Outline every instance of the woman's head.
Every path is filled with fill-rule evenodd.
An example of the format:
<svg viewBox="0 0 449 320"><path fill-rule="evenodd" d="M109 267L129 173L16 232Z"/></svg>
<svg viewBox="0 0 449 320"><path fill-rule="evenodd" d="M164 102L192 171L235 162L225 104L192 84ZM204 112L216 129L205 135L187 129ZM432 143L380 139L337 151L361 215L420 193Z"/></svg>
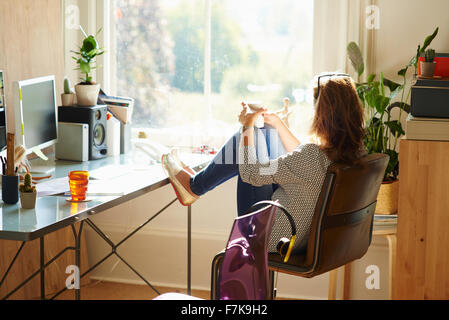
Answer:
<svg viewBox="0 0 449 320"><path fill-rule="evenodd" d="M363 110L353 81L349 76L338 75L334 76L320 76L319 87L314 88L315 110L315 116L311 128L311 132L317 136L320 140L322 148L327 154L332 161L341 161L351 163L357 159L363 146L364 127Z"/></svg>

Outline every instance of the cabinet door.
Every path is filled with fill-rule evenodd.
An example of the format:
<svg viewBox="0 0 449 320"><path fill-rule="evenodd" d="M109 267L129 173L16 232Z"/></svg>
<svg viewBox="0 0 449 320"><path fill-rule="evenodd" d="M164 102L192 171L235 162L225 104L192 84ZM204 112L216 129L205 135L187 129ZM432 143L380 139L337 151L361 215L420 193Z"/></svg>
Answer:
<svg viewBox="0 0 449 320"><path fill-rule="evenodd" d="M397 245L397 260L394 284L394 299L449 299L449 142L402 140L400 146L399 199Z"/></svg>

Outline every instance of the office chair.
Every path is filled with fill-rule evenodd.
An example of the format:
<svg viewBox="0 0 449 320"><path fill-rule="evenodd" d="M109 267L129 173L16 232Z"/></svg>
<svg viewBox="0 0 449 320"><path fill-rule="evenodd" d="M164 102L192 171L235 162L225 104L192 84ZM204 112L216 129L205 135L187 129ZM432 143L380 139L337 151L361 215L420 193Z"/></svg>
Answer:
<svg viewBox="0 0 449 320"><path fill-rule="evenodd" d="M281 257L276 254L269 254L270 277L273 278L275 271L303 277L310 278L340 267L364 256L370 246L372 238L373 220L377 199L378 192L389 160L388 156L384 154L372 154L364 157L356 164L352 166L339 163L332 164L328 169L326 178L324 183L316 206L306 251L301 254L293 255L288 263L284 263ZM272 295L274 296L275 287L272 287Z"/></svg>
<svg viewBox="0 0 449 320"><path fill-rule="evenodd" d="M377 196L389 159L388 155L380 154L373 154L362 157L356 164L351 166L340 163L334 163L329 166L321 192L317 202L309 236L307 249L301 253L293 253L287 263L279 253L269 253L268 259L271 288L270 298L275 298L274 277L274 271L309 278L316 276L344 265L352 261L363 257L371 243L374 211L377 201ZM217 282L223 254L219 253L214 259L212 265L211 299L218 297ZM277 241L276 238L269 241Z"/></svg>
<svg viewBox="0 0 449 320"><path fill-rule="evenodd" d="M267 300L271 295L271 285L269 281L268 256L268 247L270 236L276 213L278 209L285 210L276 202L268 201L255 204L249 211L250 213L235 219L233 225L225 251L220 252L220 273L216 280L217 285L215 287L217 291L214 298L224 300ZM185 300L196 299L187 295L175 293L169 293L158 296L155 300Z"/></svg>

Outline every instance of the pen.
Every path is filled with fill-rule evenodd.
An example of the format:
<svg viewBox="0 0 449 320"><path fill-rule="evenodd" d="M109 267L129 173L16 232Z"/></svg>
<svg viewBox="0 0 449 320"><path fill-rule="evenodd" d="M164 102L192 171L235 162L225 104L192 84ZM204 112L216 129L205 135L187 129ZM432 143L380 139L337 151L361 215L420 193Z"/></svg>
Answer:
<svg viewBox="0 0 449 320"><path fill-rule="evenodd" d="M15 135L12 133L7 133L7 150L6 169L6 175L10 176L14 176L14 169L15 171L14 164L14 160L15 156L14 155L15 149L14 145L15 143L14 138L15 140Z"/></svg>

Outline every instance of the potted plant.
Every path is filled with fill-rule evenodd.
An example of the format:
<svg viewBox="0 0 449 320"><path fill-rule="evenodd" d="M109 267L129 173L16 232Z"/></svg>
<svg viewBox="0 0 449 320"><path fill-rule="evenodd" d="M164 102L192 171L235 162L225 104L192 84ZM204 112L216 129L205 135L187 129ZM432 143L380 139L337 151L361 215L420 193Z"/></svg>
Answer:
<svg viewBox="0 0 449 320"><path fill-rule="evenodd" d="M61 98L62 106L72 106L74 101L74 94L71 90L70 85L70 81L66 76L64 79L64 92L65 93L61 94Z"/></svg>
<svg viewBox="0 0 449 320"><path fill-rule="evenodd" d="M37 193L36 190L35 186L32 186L32 177L30 173L26 173L24 177L24 183L19 185L20 197L21 205L23 209L31 209L35 208L36 198Z"/></svg>
<svg viewBox="0 0 449 320"><path fill-rule="evenodd" d="M411 90L410 86L406 86L407 82L407 72L408 68L414 66L416 71L419 57L431 43L438 33L438 27L433 33L425 39L423 47L419 46L416 54L405 67L396 74L402 78L402 83L397 83L384 77L383 73L380 74L380 79L376 81L377 75L372 74L368 77L366 82L361 82L360 79L364 72L365 68L364 61L360 49L356 43L352 42L348 45L347 50L348 56L358 76L357 87L357 91L365 111L365 132L364 143L369 154L376 153L388 154L390 158L378 196L376 210L376 214L392 214L397 212L398 202L399 172L399 155L397 151L397 145L399 140L405 133L400 120L403 112L410 113L410 106L407 102L410 96ZM399 108L399 115L397 119L393 119L391 111L395 108ZM400 100L393 103L398 97ZM406 94L407 87L409 88Z"/></svg>
<svg viewBox="0 0 449 320"><path fill-rule="evenodd" d="M435 50L431 49L429 49L425 51L424 55L425 61L421 61L421 66L420 64L421 70L421 75L425 77L433 77L435 72L436 62L434 61L435 55Z"/></svg>
<svg viewBox="0 0 449 320"><path fill-rule="evenodd" d="M75 69L80 71L85 76L80 83L75 86L76 95L77 97L77 104L81 106L91 106L96 105L100 88L100 84L94 82L90 74L92 70L96 68L95 62L95 58L105 52L102 48L99 47L96 37L101 30L101 28L94 37L94 35L87 36L86 33L82 45L78 51L71 51L77 55L77 56L73 58L79 66Z"/></svg>

